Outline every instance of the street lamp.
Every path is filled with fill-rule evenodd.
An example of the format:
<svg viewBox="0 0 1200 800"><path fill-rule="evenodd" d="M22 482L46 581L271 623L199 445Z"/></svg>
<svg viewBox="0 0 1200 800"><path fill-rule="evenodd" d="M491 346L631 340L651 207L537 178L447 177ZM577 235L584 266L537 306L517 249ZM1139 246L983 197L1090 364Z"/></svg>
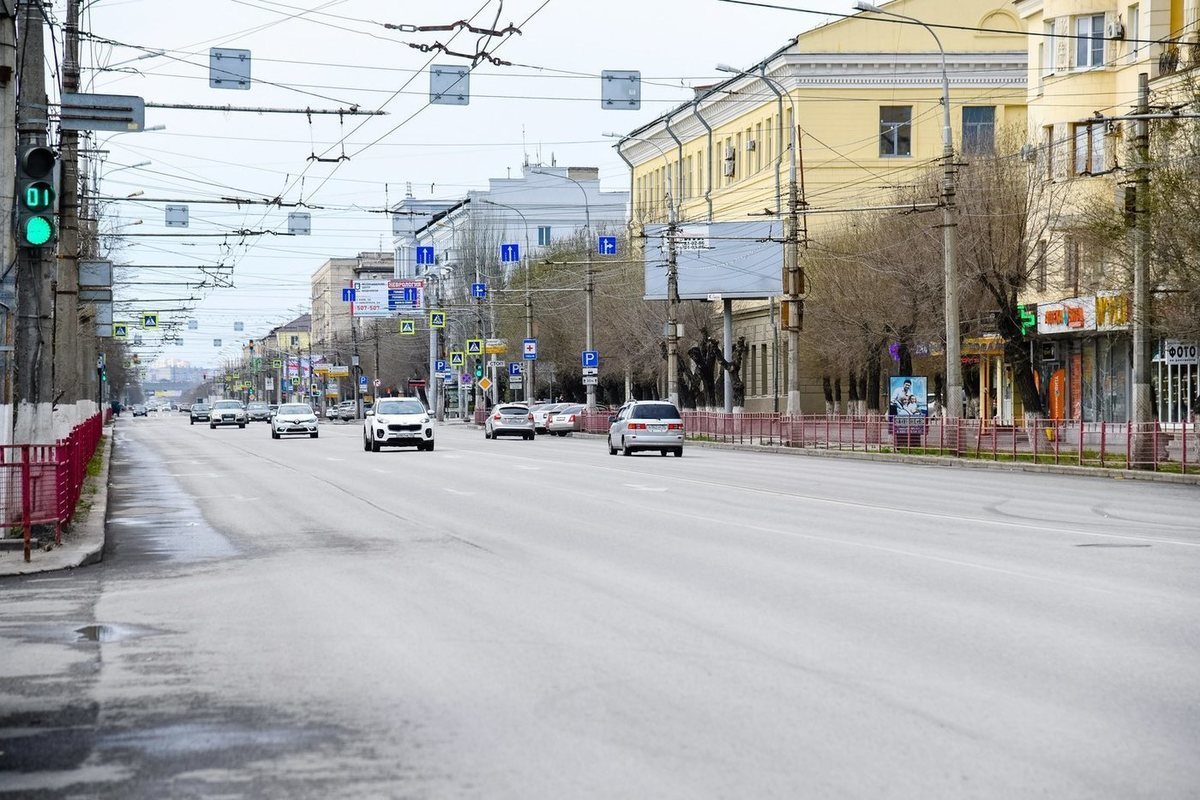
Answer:
<svg viewBox="0 0 1200 800"><path fill-rule="evenodd" d="M589 351L593 351L593 313L594 273L592 257L590 210L587 191L579 181L566 175L561 175L536 169L532 169L533 173L559 178L572 182L579 188L583 195L587 233L585 239L586 266L585 289L585 325L586 329L585 340L585 348ZM596 405L596 386L589 383L586 387L586 404L589 411L594 410Z"/></svg>
<svg viewBox="0 0 1200 800"><path fill-rule="evenodd" d="M788 305L787 334L788 355L787 398L786 413L790 415L802 414L799 385L800 361L800 333L802 321L804 278L799 257L798 190L797 173L798 135L798 120L794 98L766 74L766 64L762 65L758 75L723 64L717 64L716 70L737 75L758 77L772 89L778 98L780 127L783 119L782 98L786 93L793 112L790 119L788 211L784 247L784 262L786 279L785 294ZM729 340L732 335L727 335L727 359L732 356ZM730 382L726 381L727 393L732 389ZM782 148L782 134L779 142Z"/></svg>
<svg viewBox="0 0 1200 800"><path fill-rule="evenodd" d="M854 5L857 10L899 18L919 25L932 35L941 55L943 122L942 138L943 144L942 219L944 257L944 305L946 344L946 417L960 418L962 409L962 384L957 262L957 234L955 218L955 172L948 76L945 51L939 38L931 27L919 19L883 9L863 0Z"/></svg>
<svg viewBox="0 0 1200 800"><path fill-rule="evenodd" d="M639 141L653 146L664 159L666 180L666 197L668 213L668 263L667 280L668 310L667 355L668 364L667 388L669 401L678 407L679 403L678 376L678 282L676 254L676 246L677 210L672 197L671 165L666 153L660 145L652 140L631 135L606 132L601 135L607 137Z"/></svg>
<svg viewBox="0 0 1200 800"><path fill-rule="evenodd" d="M531 294L529 268L529 227L525 215L515 207L484 198L482 202L510 210L516 213L521 219L525 229L524 271L525 289L526 338L533 339ZM526 361L526 367L529 372L525 377L524 395L526 404L532 407L533 393L533 376L532 369L534 361ZM590 302L591 298L589 293L588 302L588 344L589 350L591 345L591 313ZM589 394L589 399L594 400L594 394Z"/></svg>

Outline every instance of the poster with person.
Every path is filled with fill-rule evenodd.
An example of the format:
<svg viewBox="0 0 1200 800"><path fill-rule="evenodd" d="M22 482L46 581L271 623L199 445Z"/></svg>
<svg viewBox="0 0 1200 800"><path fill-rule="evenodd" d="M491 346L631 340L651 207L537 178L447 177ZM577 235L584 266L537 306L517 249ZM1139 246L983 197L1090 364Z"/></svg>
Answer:
<svg viewBox="0 0 1200 800"><path fill-rule="evenodd" d="M923 430L928 416L927 389L927 378L922 376L892 376L889 380L889 398L888 415L895 429L914 428Z"/></svg>

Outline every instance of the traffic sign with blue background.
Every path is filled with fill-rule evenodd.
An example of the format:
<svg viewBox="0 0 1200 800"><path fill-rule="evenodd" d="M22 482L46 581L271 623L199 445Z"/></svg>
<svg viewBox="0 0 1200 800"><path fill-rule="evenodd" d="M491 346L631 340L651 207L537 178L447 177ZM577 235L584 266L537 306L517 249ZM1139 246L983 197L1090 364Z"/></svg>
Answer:
<svg viewBox="0 0 1200 800"><path fill-rule="evenodd" d="M158 328L158 317L157 313L144 313L142 316L142 322L143 328Z"/></svg>
<svg viewBox="0 0 1200 800"><path fill-rule="evenodd" d="M420 265L431 265L436 263L435 255L433 246L418 246L416 249L416 263Z"/></svg>
<svg viewBox="0 0 1200 800"><path fill-rule="evenodd" d="M465 355L460 351L451 351L449 354L449 361L451 366L458 367L464 366L465 362Z"/></svg>
<svg viewBox="0 0 1200 800"><path fill-rule="evenodd" d="M435 372L441 373L447 371L448 366L446 360L442 359L437 359L435 362Z"/></svg>
<svg viewBox="0 0 1200 800"><path fill-rule="evenodd" d="M482 339L468 339L466 342L466 351L468 355L474 356L483 354L484 347L484 343Z"/></svg>
<svg viewBox="0 0 1200 800"><path fill-rule="evenodd" d="M400 321L400 333L403 335L415 335L415 321L411 319L404 319Z"/></svg>
<svg viewBox="0 0 1200 800"><path fill-rule="evenodd" d="M360 388L366 388L368 384L368 378L364 375L360 375L358 381Z"/></svg>
<svg viewBox="0 0 1200 800"><path fill-rule="evenodd" d="M342 288L342 302L355 302L355 288Z"/></svg>
<svg viewBox="0 0 1200 800"><path fill-rule="evenodd" d="M520 256L519 245L515 243L506 243L501 245L501 258L502 262L516 262L520 260Z"/></svg>
<svg viewBox="0 0 1200 800"><path fill-rule="evenodd" d="M515 377L522 375L522 365L518 362L508 362L508 376Z"/></svg>
<svg viewBox="0 0 1200 800"><path fill-rule="evenodd" d="M538 352L537 338L531 338L523 340L523 358L526 360L536 360Z"/></svg>
<svg viewBox="0 0 1200 800"><path fill-rule="evenodd" d="M473 380L473 376L469 373L464 373L460 375L460 381L461 385L466 386L470 386Z"/></svg>
<svg viewBox="0 0 1200 800"><path fill-rule="evenodd" d="M617 254L617 236L599 236L597 250L600 255L613 255Z"/></svg>
<svg viewBox="0 0 1200 800"><path fill-rule="evenodd" d="M430 323L431 327L439 329L445 328L446 322L445 311L431 311L429 316L430 318Z"/></svg>
<svg viewBox="0 0 1200 800"><path fill-rule="evenodd" d="M471 295L473 298L482 299L487 297L487 288L485 283L473 283L471 287Z"/></svg>
<svg viewBox="0 0 1200 800"><path fill-rule="evenodd" d="M598 351L590 350L584 350L581 355L581 362L583 367L597 367L599 362L599 356Z"/></svg>

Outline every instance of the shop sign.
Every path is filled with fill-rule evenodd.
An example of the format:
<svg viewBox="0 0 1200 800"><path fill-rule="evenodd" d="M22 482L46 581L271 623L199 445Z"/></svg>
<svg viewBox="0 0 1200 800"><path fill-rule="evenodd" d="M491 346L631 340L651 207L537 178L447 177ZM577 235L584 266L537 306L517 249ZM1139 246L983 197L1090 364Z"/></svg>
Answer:
<svg viewBox="0 0 1200 800"><path fill-rule="evenodd" d="M1095 299L1095 309L1096 331L1102 331L1123 330L1129 327L1131 320L1131 310L1128 296L1120 293L1103 293L1097 295Z"/></svg>
<svg viewBox="0 0 1200 800"><path fill-rule="evenodd" d="M1173 339L1166 339L1161 352L1161 361L1167 365L1183 365L1200 363L1200 347L1196 342Z"/></svg>

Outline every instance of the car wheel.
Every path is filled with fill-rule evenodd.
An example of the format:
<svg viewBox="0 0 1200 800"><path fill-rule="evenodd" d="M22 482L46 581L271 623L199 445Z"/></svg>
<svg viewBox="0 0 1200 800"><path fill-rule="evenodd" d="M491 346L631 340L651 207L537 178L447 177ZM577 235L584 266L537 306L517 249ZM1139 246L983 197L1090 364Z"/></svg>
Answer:
<svg viewBox="0 0 1200 800"><path fill-rule="evenodd" d="M189 424L193 425L195 424L195 420L194 419L190 419L189 422Z"/></svg>
<svg viewBox="0 0 1200 800"><path fill-rule="evenodd" d="M678 447L674 449L673 455L676 457L682 457L683 453L683 447Z"/></svg>
<svg viewBox="0 0 1200 800"><path fill-rule="evenodd" d="M363 439L363 447L364 451L370 451L371 449L370 442L366 434L364 434Z"/></svg>
<svg viewBox="0 0 1200 800"><path fill-rule="evenodd" d="M525 440L529 441L533 441L534 439L534 434L530 433L529 433L524 436Z"/></svg>
<svg viewBox="0 0 1200 800"><path fill-rule="evenodd" d="M624 441L622 438L622 454L625 456L630 456L634 453L631 447L624 443Z"/></svg>
<svg viewBox="0 0 1200 800"><path fill-rule="evenodd" d="M485 428L485 439L491 439L492 435L490 431Z"/></svg>
<svg viewBox="0 0 1200 800"><path fill-rule="evenodd" d="M665 448L660 450L660 456L662 457L666 457L668 452Z"/></svg>
<svg viewBox="0 0 1200 800"><path fill-rule="evenodd" d="M371 452L377 453L380 452L381 447L379 442L372 439L370 445Z"/></svg>
<svg viewBox="0 0 1200 800"><path fill-rule="evenodd" d="M310 434L310 437L314 439L318 438L319 434L316 430Z"/></svg>
<svg viewBox="0 0 1200 800"><path fill-rule="evenodd" d="M271 432L271 437L274 439L279 439L280 435L277 431L273 430Z"/></svg>
<svg viewBox="0 0 1200 800"><path fill-rule="evenodd" d="M434 443L435 442L432 441L428 442L425 448L426 453L427 452L432 452L434 449Z"/></svg>
<svg viewBox="0 0 1200 800"><path fill-rule="evenodd" d="M239 423L238 427L243 430L246 426L246 424L244 423Z"/></svg>
<svg viewBox="0 0 1200 800"><path fill-rule="evenodd" d="M609 455L616 455L618 451L612 444L611 435L608 439L607 443Z"/></svg>
<svg viewBox="0 0 1200 800"><path fill-rule="evenodd" d="M210 430L215 430L216 426L215 424L210 423Z"/></svg>

